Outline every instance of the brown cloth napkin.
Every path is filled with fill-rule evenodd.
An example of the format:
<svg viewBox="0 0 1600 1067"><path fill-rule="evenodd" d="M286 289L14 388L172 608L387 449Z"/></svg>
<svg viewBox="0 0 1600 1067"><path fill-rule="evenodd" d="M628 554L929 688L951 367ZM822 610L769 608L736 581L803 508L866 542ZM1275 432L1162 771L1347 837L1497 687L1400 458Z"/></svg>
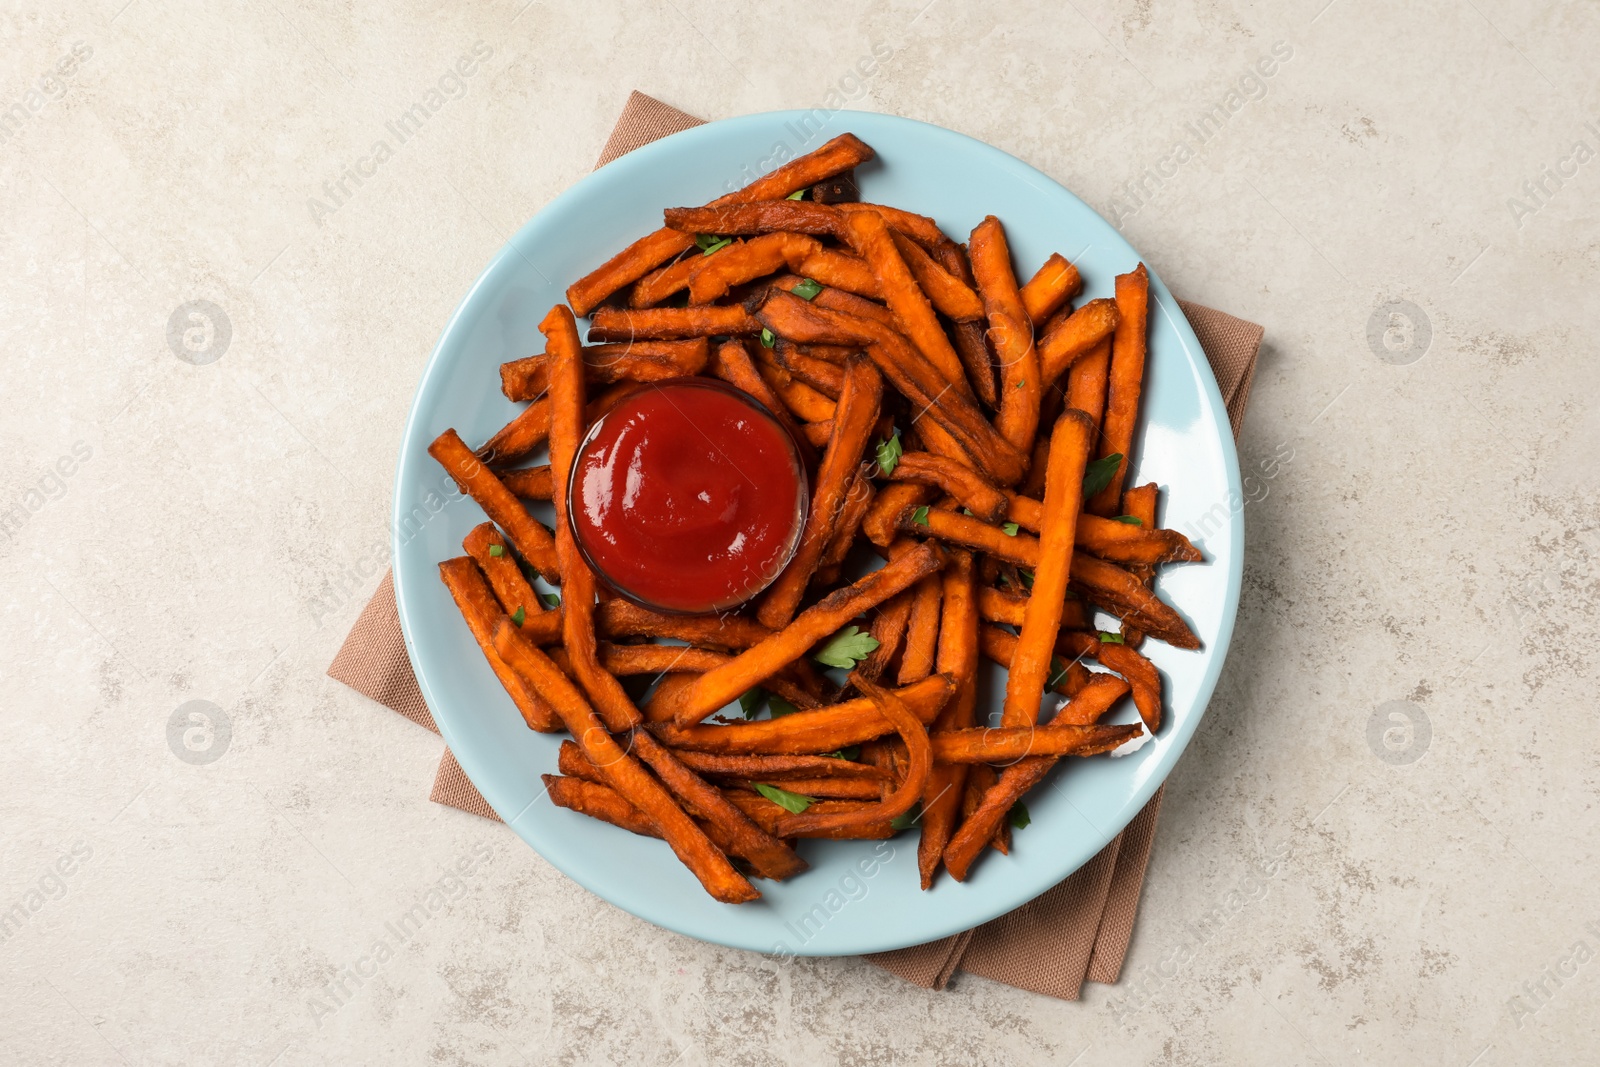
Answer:
<svg viewBox="0 0 1600 1067"><path fill-rule="evenodd" d="M975 929L922 945L863 958L924 988L943 989L957 969L1064 1000L1077 1000L1084 981L1115 983L1128 948L1162 798L1160 790L1124 831L1081 869L1033 901ZM328 670L329 675L434 732L438 732L412 672L399 624L391 574L386 574ZM1214 369L1236 437L1248 402L1263 328L1203 306L1179 301ZM597 168L653 140L702 124L700 120L634 90L597 163ZM450 751L443 752L430 799L490 819L498 818L467 777Z"/></svg>

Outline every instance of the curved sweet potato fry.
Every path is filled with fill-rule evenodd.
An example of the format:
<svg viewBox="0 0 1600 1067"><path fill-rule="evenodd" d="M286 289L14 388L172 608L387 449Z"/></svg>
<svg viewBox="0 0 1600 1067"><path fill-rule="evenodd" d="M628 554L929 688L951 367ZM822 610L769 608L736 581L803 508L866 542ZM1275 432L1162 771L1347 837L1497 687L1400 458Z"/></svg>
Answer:
<svg viewBox="0 0 1600 1067"><path fill-rule="evenodd" d="M1152 663L1135 649L1112 643L1102 643L1096 657L1103 665L1123 676L1132 688L1135 704L1146 727L1152 735L1159 731L1162 720L1162 686L1160 674Z"/></svg>

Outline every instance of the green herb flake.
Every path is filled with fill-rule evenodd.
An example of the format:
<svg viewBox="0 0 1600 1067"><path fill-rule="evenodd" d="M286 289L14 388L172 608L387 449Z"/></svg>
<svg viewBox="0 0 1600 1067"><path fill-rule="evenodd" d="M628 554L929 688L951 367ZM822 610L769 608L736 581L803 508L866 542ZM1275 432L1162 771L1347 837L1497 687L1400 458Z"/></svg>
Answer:
<svg viewBox="0 0 1600 1067"><path fill-rule="evenodd" d="M796 296L809 301L818 295L824 289L821 284L810 278L805 278L791 289L791 293Z"/></svg>
<svg viewBox="0 0 1600 1067"><path fill-rule="evenodd" d="M1099 640L1103 643L1121 645L1125 644L1125 639L1122 634L1103 631L1099 631L1098 636Z"/></svg>
<svg viewBox="0 0 1600 1067"><path fill-rule="evenodd" d="M766 692L758 686L748 690L739 697L739 704L745 720L753 719L761 707L766 697Z"/></svg>
<svg viewBox="0 0 1600 1067"><path fill-rule="evenodd" d="M886 476L893 473L903 452L903 447L898 430L890 438L879 443L876 449L876 459L880 472Z"/></svg>
<svg viewBox="0 0 1600 1067"><path fill-rule="evenodd" d="M760 336L760 342L761 346L769 349L774 348L776 339L774 334L768 329L764 327L761 331Z"/></svg>
<svg viewBox="0 0 1600 1067"><path fill-rule="evenodd" d="M800 710L798 707L776 694L768 694L767 701L771 718L775 719L792 714Z"/></svg>
<svg viewBox="0 0 1600 1067"><path fill-rule="evenodd" d="M913 523L925 527L929 526L929 507L925 505L916 509L912 519Z"/></svg>
<svg viewBox="0 0 1600 1067"><path fill-rule="evenodd" d="M814 802L811 798L763 783L750 783L758 793L787 811L796 814L802 813Z"/></svg>
<svg viewBox="0 0 1600 1067"><path fill-rule="evenodd" d="M504 547L498 544L491 544L488 548L488 554L492 557L498 558L504 555Z"/></svg>
<svg viewBox="0 0 1600 1067"><path fill-rule="evenodd" d="M1116 522L1136 526L1143 526L1143 520L1136 516L1130 515L1122 515L1114 517Z"/></svg>
<svg viewBox="0 0 1600 1067"><path fill-rule="evenodd" d="M560 607L562 602L559 594L542 592L537 595L541 603L546 609L553 610Z"/></svg>
<svg viewBox="0 0 1600 1067"><path fill-rule="evenodd" d="M1115 453L1087 464L1083 480L1083 496L1088 497L1094 496L1111 483L1119 468L1123 458L1122 454Z"/></svg>
<svg viewBox="0 0 1600 1067"><path fill-rule="evenodd" d="M1021 829L1027 827L1031 822L1030 814L1023 801L1016 801L1008 813L1008 823L1015 829Z"/></svg>
<svg viewBox="0 0 1600 1067"><path fill-rule="evenodd" d="M822 754L827 757L848 761L853 761L857 760L860 754L860 745L853 745L830 753Z"/></svg>
<svg viewBox="0 0 1600 1067"><path fill-rule="evenodd" d="M818 650L812 657L818 662L830 667L852 669L879 647L879 642L869 634L862 632L858 626L851 625L840 631Z"/></svg>
<svg viewBox="0 0 1600 1067"><path fill-rule="evenodd" d="M963 507L961 510L962 514L969 517L975 517L974 513L968 507Z"/></svg>
<svg viewBox="0 0 1600 1067"><path fill-rule="evenodd" d="M787 200L795 201L799 201L803 199L806 190L803 188L786 197Z"/></svg>
<svg viewBox="0 0 1600 1067"><path fill-rule="evenodd" d="M1031 592L1034 582L1034 576L1033 572L1026 570L1019 570L1019 574L1024 587Z"/></svg>
<svg viewBox="0 0 1600 1067"><path fill-rule="evenodd" d="M519 627L523 625L526 617L526 612L524 607L519 605L516 611L511 617L511 621Z"/></svg>
<svg viewBox="0 0 1600 1067"><path fill-rule="evenodd" d="M1025 379L1019 381L1015 384L1014 388L1019 389L1019 390L1025 387L1026 383Z"/></svg>
<svg viewBox="0 0 1600 1067"><path fill-rule="evenodd" d="M732 243L732 238L722 238L704 249L703 256L709 256Z"/></svg>
<svg viewBox="0 0 1600 1067"><path fill-rule="evenodd" d="M917 803L913 808L902 814L893 818L890 824L892 830L899 831L913 828L918 824L922 816L921 804Z"/></svg>
<svg viewBox="0 0 1600 1067"><path fill-rule="evenodd" d="M1054 689L1066 679L1070 665L1059 658L1053 658L1051 662L1051 674L1046 683L1045 689Z"/></svg>
<svg viewBox="0 0 1600 1067"><path fill-rule="evenodd" d="M1015 522L1007 522L1002 524L1002 530L1007 536L1016 537L1020 529L1019 524Z"/></svg>

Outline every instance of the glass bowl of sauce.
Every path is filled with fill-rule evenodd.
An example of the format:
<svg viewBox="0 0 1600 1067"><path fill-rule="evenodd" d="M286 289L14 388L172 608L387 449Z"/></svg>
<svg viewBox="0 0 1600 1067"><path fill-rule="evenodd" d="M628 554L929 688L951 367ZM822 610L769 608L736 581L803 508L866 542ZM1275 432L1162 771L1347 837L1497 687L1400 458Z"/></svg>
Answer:
<svg viewBox="0 0 1600 1067"><path fill-rule="evenodd" d="M592 425L578 449L568 485L569 516L576 545L593 570L614 592L652 610L677 614L698 614L730 609L755 597L781 573L797 549L806 519L810 491L798 448L790 433L753 396L709 378L680 378L649 384L624 398Z"/></svg>

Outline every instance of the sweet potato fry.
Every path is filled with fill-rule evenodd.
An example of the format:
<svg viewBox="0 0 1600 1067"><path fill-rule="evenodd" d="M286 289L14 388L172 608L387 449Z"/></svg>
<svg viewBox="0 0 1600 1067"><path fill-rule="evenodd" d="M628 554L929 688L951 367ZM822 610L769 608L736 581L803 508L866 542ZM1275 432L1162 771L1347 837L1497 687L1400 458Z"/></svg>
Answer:
<svg viewBox="0 0 1600 1067"><path fill-rule="evenodd" d="M837 401L844 385L844 366L817 358L805 350L810 347L779 339L771 351L776 362L793 377L819 391L832 400Z"/></svg>
<svg viewBox="0 0 1600 1067"><path fill-rule="evenodd" d="M520 609L524 613L524 624L546 614L546 610L513 557L509 547L493 524L485 522L471 530L463 541L463 547L482 571L501 606L508 615L515 616Z"/></svg>
<svg viewBox="0 0 1600 1067"><path fill-rule="evenodd" d="M979 400L991 410L998 408L998 394L993 357L988 345L985 324L981 321L953 322L950 333L956 350L964 365L969 382Z"/></svg>
<svg viewBox="0 0 1600 1067"><path fill-rule="evenodd" d="M1153 735L1159 730L1162 720L1162 686L1160 674L1152 663L1135 649L1105 641L1096 656L1100 663L1124 677L1132 688L1135 704L1146 728Z"/></svg>
<svg viewBox="0 0 1600 1067"><path fill-rule="evenodd" d="M901 514L931 501L936 494L932 488L921 484L906 482L896 482L885 487L877 494L862 523L862 531L874 545L886 549L900 536L897 524Z"/></svg>
<svg viewBox="0 0 1600 1067"><path fill-rule="evenodd" d="M681 640L696 646L736 650L748 648L771 636L773 632L751 620L735 615L666 616L619 598L603 602L597 606L595 617L596 630L600 635L611 638L645 637Z"/></svg>
<svg viewBox="0 0 1600 1067"><path fill-rule="evenodd" d="M803 872L810 866L788 846L758 826L742 811L727 800L719 790L702 779L645 730L632 733L632 748L674 795L703 821L702 825L709 838L727 854L744 859L759 876L780 880Z"/></svg>
<svg viewBox="0 0 1600 1067"><path fill-rule="evenodd" d="M533 467L499 471L499 477L508 490L520 499L550 501L552 491L552 479L548 464Z"/></svg>
<svg viewBox="0 0 1600 1067"><path fill-rule="evenodd" d="M589 341L624 342L711 337L717 335L742 335L759 333L762 325L737 306L697 306L682 308L621 309L607 306L594 310L588 334Z"/></svg>
<svg viewBox="0 0 1600 1067"><path fill-rule="evenodd" d="M924 544L852 584L830 593L773 636L735 657L733 661L701 676L675 720L686 727L700 721L754 685L758 685L846 623L943 566L944 556L933 545Z"/></svg>
<svg viewBox="0 0 1600 1067"><path fill-rule="evenodd" d="M903 453L889 478L897 482L911 482L938 487L985 522L998 522L1007 516L1007 495L976 471L956 460L926 452L908 451Z"/></svg>
<svg viewBox="0 0 1600 1067"><path fill-rule="evenodd" d="M866 298L839 288L825 288L810 301L814 306L872 321L891 329L898 329L898 323L890 309L875 300ZM775 284L775 288L792 294L793 285ZM861 350L862 344L856 344L850 347Z"/></svg>
<svg viewBox="0 0 1600 1067"><path fill-rule="evenodd" d="M791 561L764 595L756 614L762 624L775 630L788 625L833 535L881 407L883 382L865 355L858 355L847 365L847 376L834 421L834 431L813 484L812 500L802 537Z"/></svg>
<svg viewBox="0 0 1600 1067"><path fill-rule="evenodd" d="M1177 612L1162 601L1134 575L1122 568L1081 552L1075 552L1072 557L1071 578L1073 590L1086 599L1121 619L1132 622L1147 634L1184 649L1198 649L1200 641Z"/></svg>
<svg viewBox="0 0 1600 1067"><path fill-rule="evenodd" d="M558 749L557 769L561 775L572 777L602 785L607 785L607 779L583 754L581 748L570 739L564 739Z"/></svg>
<svg viewBox="0 0 1600 1067"><path fill-rule="evenodd" d="M932 259L924 249L902 233L890 231L895 245L913 276L936 310L955 321L978 321L984 316L983 304L977 293L961 279L951 274Z"/></svg>
<svg viewBox="0 0 1600 1067"><path fill-rule="evenodd" d="M791 267L795 272L834 290L876 300L881 294L881 289L869 265L859 257L834 249L819 247Z"/></svg>
<svg viewBox="0 0 1600 1067"><path fill-rule="evenodd" d="M1125 490L1122 503L1123 515L1136 519L1146 528L1157 529L1157 512L1160 488L1152 482ZM1129 647L1137 649L1143 640L1143 633L1125 621L1121 628L1125 641ZM1150 589L1155 573L1155 566L1139 565L1128 568Z"/></svg>
<svg viewBox="0 0 1600 1067"><path fill-rule="evenodd" d="M920 353L960 393L971 395L962 364L943 329L928 298L919 286L897 248L882 216L874 212L862 211L848 215L847 239L854 250L868 262L878 282L884 301L895 314L908 338Z"/></svg>
<svg viewBox="0 0 1600 1067"><path fill-rule="evenodd" d="M1102 340L1067 368L1066 406L1070 409L1080 410L1088 414L1098 427L1103 419L1106 399L1107 379L1111 350L1111 338Z"/></svg>
<svg viewBox="0 0 1600 1067"><path fill-rule="evenodd" d="M1022 301L1030 319L1037 326L1043 326L1047 319L1078 292L1081 287L1081 278L1076 267L1058 253L1053 253L1021 289Z"/></svg>
<svg viewBox="0 0 1600 1067"><path fill-rule="evenodd" d="M1038 566L1039 556L1038 538L1024 533L1009 535L1001 528L955 512L930 508L925 511L921 509L905 509L898 518L897 527L901 533L913 536L929 537L970 548L1030 569Z"/></svg>
<svg viewBox="0 0 1600 1067"><path fill-rule="evenodd" d="M669 208L664 211L664 221L669 228L690 234L759 235L785 232L831 238L846 240L845 218L833 206L807 201L768 200L759 202L692 208Z"/></svg>
<svg viewBox="0 0 1600 1067"><path fill-rule="evenodd" d="M848 215L863 212L870 212L880 216L891 229L907 236L942 261L942 253L947 249L957 247L953 241L941 231L932 218L888 205L866 202L852 202L834 205L841 214Z"/></svg>
<svg viewBox="0 0 1600 1067"><path fill-rule="evenodd" d="M833 534L824 552L814 580L830 586L837 583L840 571L856 541L867 511L876 495L876 489L862 467L856 472L837 520Z"/></svg>
<svg viewBox="0 0 1600 1067"><path fill-rule="evenodd" d="M998 772L988 764L979 763L967 765L958 765L967 768L967 778L961 802L961 821L968 819L979 807L984 796L998 782ZM991 842L996 849L1004 854L1009 852L1009 826L1003 822L991 837Z"/></svg>
<svg viewBox="0 0 1600 1067"><path fill-rule="evenodd" d="M1099 449L1099 458L1120 453L1124 458L1106 486L1086 503L1085 510L1096 515L1113 515L1120 500L1129 468L1144 379L1149 291L1148 273L1141 262L1134 272L1116 277L1115 288L1119 318L1113 339L1105 417Z"/></svg>
<svg viewBox="0 0 1600 1067"><path fill-rule="evenodd" d="M871 636L878 642L878 647L856 668L865 676L875 681L895 662L904 642L912 606L913 590L906 590L880 605L873 617L870 629ZM906 551L915 546L911 541L905 541Z"/></svg>
<svg viewBox="0 0 1600 1067"><path fill-rule="evenodd" d="M1187 538L1177 531L1157 528L1152 525L1138 525L1083 513L1079 518L1076 534L1076 546L1096 556L1117 563L1148 566L1169 562L1200 562L1203 557ZM1039 501L1008 493L1008 517L1022 528L1037 532L1042 518L1042 506Z"/></svg>
<svg viewBox="0 0 1600 1067"><path fill-rule="evenodd" d="M548 440L550 417L548 400L541 398L532 403L492 436L476 453L481 461L492 465L501 466L520 461L533 453Z"/></svg>
<svg viewBox="0 0 1600 1067"><path fill-rule="evenodd" d="M569 307L557 304L539 325L546 338L552 424L550 446L553 487L552 501L556 514L556 550L563 592L563 640L574 677L610 730L621 732L643 719L617 678L599 664L594 617L597 580L577 547L569 520L566 490L575 456L585 430L585 393L583 360L575 321Z"/></svg>
<svg viewBox="0 0 1600 1067"><path fill-rule="evenodd" d="M797 381L788 371L779 365L768 349L758 349L755 361L757 371L769 388L780 400L785 408L795 417L808 422L831 421L835 414L835 402L802 382Z"/></svg>
<svg viewBox="0 0 1600 1067"><path fill-rule="evenodd" d="M1096 655L1102 646L1094 633L1063 632L1057 650L1067 668L1065 674L1060 671L1061 664L1056 664L1057 672L1049 681L1054 683L1051 687L1054 691L1070 697L1082 686L1082 676L1073 677L1072 667L1083 657ZM1009 668L1017 643L1016 635L994 626L980 626L979 645L984 657L1002 666Z"/></svg>
<svg viewBox="0 0 1600 1067"><path fill-rule="evenodd" d="M1079 359L1089 354L1115 330L1118 320L1117 304L1112 300L1100 297L1069 313L1059 314L1049 321L1037 343L1041 369L1040 378L1047 386L1053 384Z"/></svg>
<svg viewBox="0 0 1600 1067"><path fill-rule="evenodd" d="M942 576L935 574L923 578L912 589L911 609L908 620L897 680L900 685L906 685L932 674L936 660L942 586Z"/></svg>
<svg viewBox="0 0 1600 1067"><path fill-rule="evenodd" d="M930 735L934 759L950 763L1009 763L1032 756L1091 756L1109 751L1140 734L1138 725L1052 725L1008 728L975 729Z"/></svg>
<svg viewBox="0 0 1600 1067"><path fill-rule="evenodd" d="M957 681L957 693L936 718L934 729L948 731L972 726L976 704L977 636L977 607L974 595L974 571L971 553L954 551L942 577L940 632L936 660L937 669ZM919 876L923 890L929 889L960 812L968 770L966 766L938 760L936 756L922 799L918 853Z"/></svg>
<svg viewBox="0 0 1600 1067"><path fill-rule="evenodd" d="M730 755L674 749L680 761L700 774L744 780L781 781L798 778L822 778L855 779L880 782L888 777L888 772L873 765L822 755Z"/></svg>
<svg viewBox="0 0 1600 1067"><path fill-rule="evenodd" d="M530 728L542 732L557 732L563 727L552 708L506 664L494 648L493 639L494 628L505 616L473 560L465 556L440 563L441 577L495 674Z"/></svg>
<svg viewBox="0 0 1600 1067"><path fill-rule="evenodd" d="M786 824L791 833L802 833L856 829L902 815L921 799L932 767L931 747L925 726L918 717L893 691L881 688L856 673L850 680L873 704L881 716L891 722L906 746L909 758L905 775L888 795L884 796L879 804L852 812L819 813L808 809Z"/></svg>
<svg viewBox="0 0 1600 1067"><path fill-rule="evenodd" d="M683 698L698 676L698 672L666 674L657 682L640 709L645 721L649 723L669 722L675 715L682 702Z"/></svg>
<svg viewBox="0 0 1600 1067"><path fill-rule="evenodd" d="M654 723L648 727L663 743L676 750L688 750L730 755L797 755L833 752L889 734L894 728L865 697L826 707L787 715L780 718L719 725L680 726L674 723ZM897 694L925 724L932 722L953 692L953 683L945 676L935 675L900 690Z"/></svg>
<svg viewBox="0 0 1600 1067"><path fill-rule="evenodd" d="M988 587L979 587L977 594L977 605L980 618L987 621L1021 627L1028 599L1026 595ZM1068 598L1063 605L1061 625L1063 629L1086 629L1092 620L1082 601Z"/></svg>
<svg viewBox="0 0 1600 1067"><path fill-rule="evenodd" d="M967 392L951 388L938 369L928 362L904 337L874 321L832 310L770 288L756 305L756 317L775 334L795 341L836 344L862 343L885 378L909 401L917 413L912 419L930 449L966 462L1005 485L1014 484L1022 476L1026 456L991 427Z"/></svg>
<svg viewBox="0 0 1600 1067"><path fill-rule="evenodd" d="M708 355L708 343L704 337L681 341L642 341L584 347L583 356L586 385L610 385L623 380L646 382L699 374L705 367ZM515 401L536 401L548 391L547 357L543 353L501 364L502 393L509 399Z"/></svg>
<svg viewBox="0 0 1600 1067"><path fill-rule="evenodd" d="M693 235L663 228L632 244L594 271L574 283L567 291L568 303L577 315L587 315L607 297L639 279L662 264L694 246ZM873 150L853 135L847 133L832 139L813 152L787 162L741 189L712 201L712 205L779 199L850 170L873 157Z"/></svg>
<svg viewBox="0 0 1600 1067"><path fill-rule="evenodd" d="M715 898L724 902L735 903L758 899L759 893L734 869L725 856L685 812L672 799L663 786L615 741L576 686L541 652L521 638L510 620L502 620L497 627L494 646L499 655L556 711L591 764L600 770L620 796L641 811L660 831L674 851Z"/></svg>
<svg viewBox="0 0 1600 1067"><path fill-rule="evenodd" d="M1052 670L1052 658L1060 626L1073 552L1073 540L1082 498L1083 471L1094 444L1094 427L1085 414L1069 410L1060 417L1052 431L1038 564L1008 678L1002 720L1004 726L1027 726L1037 721L1041 699Z"/></svg>
<svg viewBox="0 0 1600 1067"><path fill-rule="evenodd" d="M809 467L815 459L813 444L781 399L761 375L744 342L736 338L730 338L719 346L709 368L711 374L754 397L787 429L799 448L803 460Z"/></svg>
<svg viewBox="0 0 1600 1067"><path fill-rule="evenodd" d="M873 839L887 839L895 833L889 820L881 820L866 826L847 827L843 829L796 832L794 821L800 818L762 796L741 790L730 790L725 794L728 800L739 807L759 825L774 835L782 838ZM809 814L834 815L858 812L876 803L853 800L816 800L807 810Z"/></svg>
<svg viewBox="0 0 1600 1067"><path fill-rule="evenodd" d="M821 247L815 238L800 234L779 232L736 242L708 256L690 257L692 265L689 272L689 303L706 304L722 297L734 286L769 274L793 261L797 263L809 252Z"/></svg>
<svg viewBox="0 0 1600 1067"><path fill-rule="evenodd" d="M629 294L628 306L634 308L647 308L656 306L673 294L687 288L691 276L703 253L695 250L692 245L678 254L678 258L647 274L636 282Z"/></svg>
<svg viewBox="0 0 1600 1067"><path fill-rule="evenodd" d="M447 429L429 447L429 451L464 491L478 503L490 520L500 528L517 552L537 570L541 577L553 584L559 581L554 541L549 532L528 514L521 503L499 479L464 443L454 429Z"/></svg>
<svg viewBox="0 0 1600 1067"><path fill-rule="evenodd" d="M969 254L986 315L989 336L1000 372L996 425L1002 435L1018 449L1031 448L1037 430L1042 392L1039 359L1034 343L1032 320L1028 317L1012 267L1009 248L1002 224L993 216L988 216L973 230L969 242Z"/></svg>
<svg viewBox="0 0 1600 1067"><path fill-rule="evenodd" d="M1015 803L1054 766L1058 757L1028 757L1008 766L1002 771L996 784L985 793L981 803L966 819L946 847L943 858L946 869L958 881L964 881L973 862L993 837L997 829L1002 826Z"/></svg>
<svg viewBox="0 0 1600 1067"><path fill-rule="evenodd" d="M545 774L541 776L549 797L555 805L583 814L639 835L660 839L663 835L651 819L609 786L585 780L581 778Z"/></svg>

